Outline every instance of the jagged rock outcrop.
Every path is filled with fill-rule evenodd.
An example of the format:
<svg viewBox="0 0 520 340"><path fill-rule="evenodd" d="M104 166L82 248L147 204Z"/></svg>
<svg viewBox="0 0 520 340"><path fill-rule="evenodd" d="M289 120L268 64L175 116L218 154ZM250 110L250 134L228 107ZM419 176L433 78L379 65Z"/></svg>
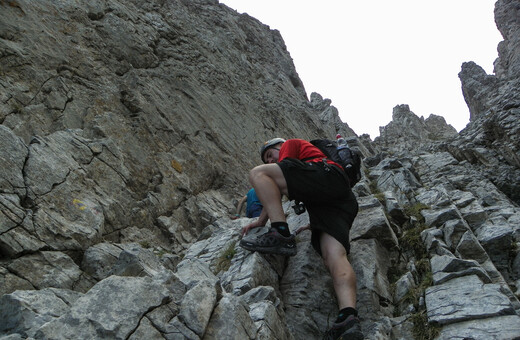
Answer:
<svg viewBox="0 0 520 340"><path fill-rule="evenodd" d="M504 38L499 44L497 49L500 57L494 61L494 75L487 75L483 69L473 62L464 63L459 74L462 84L463 94L470 111L470 120L472 121L482 114L489 113L494 114L504 110L509 110L513 108L518 108L520 104L520 95L518 91L520 71L520 56L518 52L518 47L520 43L520 24L517 13L518 11L518 5L517 1L511 0L499 0L495 8L495 21L500 32Z"/></svg>
<svg viewBox="0 0 520 340"><path fill-rule="evenodd" d="M517 1L501 0L496 3L495 10L495 19L498 28L504 39L498 46L499 57L494 64L495 75L488 75L477 65L473 63L464 63L460 75L464 96L471 113L471 122L461 133L461 137L453 144L448 146L450 151L460 160L465 160L483 167L485 176L491 180L515 202L520 205L520 180L520 125L520 91L520 55L518 48L520 41L520 22L517 14L519 5Z"/></svg>
<svg viewBox="0 0 520 340"><path fill-rule="evenodd" d="M470 112L470 121L472 121L489 110L489 99L496 98L497 92L497 78L493 75L487 75L483 68L473 62L467 62L462 64L461 72L459 74L462 84L462 89L463 95Z"/></svg>
<svg viewBox="0 0 520 340"><path fill-rule="evenodd" d="M511 339L520 337L520 240L518 112L518 23L514 11L517 2L499 0L494 14L503 38L493 77L481 73L476 65L464 63L460 81L472 115L470 124L459 134L440 117L417 118L405 104L395 107L393 120L373 142L366 136L356 136L328 100L315 92L308 98L280 34L247 15L241 15L214 0L134 1L98 0L82 4L70 1L14 1L0 1L0 298L0 339L65 339L70 338L139 339L320 339L337 312L330 277L310 244L308 230L298 235L298 255L290 258L248 252L238 246L239 231L250 219L231 220L232 200L247 189L247 171L259 162L258 145L272 136L311 138L343 135L364 154L363 178L354 188L361 209L351 231L351 260L358 279L358 306L366 339L451 339L455 337L479 339ZM306 214L294 215L290 202L283 203L292 230L309 222Z"/></svg>
<svg viewBox="0 0 520 340"><path fill-rule="evenodd" d="M394 152L400 152L416 150L420 149L422 145L428 145L435 141L446 140L457 136L457 131L451 125L447 124L443 117L432 114L427 119L417 117L410 109L408 105L404 104L393 107L392 120L387 126L380 127L380 136L375 139L376 144L383 150L391 150Z"/></svg>
<svg viewBox="0 0 520 340"><path fill-rule="evenodd" d="M518 33L520 29L520 22L517 14L518 8L518 3L513 0L500 0L495 7L495 20L497 27L504 39L498 46L499 57L494 64L496 76L503 80L517 80L520 73L520 56L518 53L518 47L520 43L520 37Z"/></svg>

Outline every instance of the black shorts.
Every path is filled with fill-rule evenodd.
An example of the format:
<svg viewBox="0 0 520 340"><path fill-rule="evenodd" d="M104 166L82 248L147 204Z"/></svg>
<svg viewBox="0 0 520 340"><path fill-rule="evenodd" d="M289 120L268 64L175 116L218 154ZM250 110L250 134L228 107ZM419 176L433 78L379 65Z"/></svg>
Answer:
<svg viewBox="0 0 520 340"><path fill-rule="evenodd" d="M334 166L321 163L308 163L295 159L285 159L278 163L283 173L288 189L289 199L304 202L309 215L312 233L312 246L321 255L320 243L319 241L321 232L325 232L332 236L344 246L348 255L350 251L349 232L358 211L358 204L355 196L351 190L346 177L342 170Z"/></svg>

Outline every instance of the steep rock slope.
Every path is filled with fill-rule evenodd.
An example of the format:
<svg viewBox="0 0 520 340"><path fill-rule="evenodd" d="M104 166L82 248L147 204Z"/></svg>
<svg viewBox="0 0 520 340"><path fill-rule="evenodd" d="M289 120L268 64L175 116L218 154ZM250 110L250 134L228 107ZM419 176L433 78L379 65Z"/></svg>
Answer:
<svg viewBox="0 0 520 340"><path fill-rule="evenodd" d="M455 338L510 339L520 336L518 289L520 285L520 210L513 191L504 188L518 185L518 125L513 84L517 81L516 18L509 15L516 1L497 1L495 15L504 39L497 65L488 89L470 81L479 91L466 91L468 82L461 76L467 102L480 110L460 136L437 115L424 120L415 116L405 104L394 108L394 119L374 142L356 135L340 118L329 100L312 93L309 100L279 33L246 15L241 15L212 0L147 2L99 0L81 4L71 1L0 1L0 160L0 335L8 338L213 339L320 339L336 314L330 278L309 243L309 231L298 234L298 256L287 258L252 253L238 247L239 231L250 219L229 220L233 197L247 190L247 170L258 163L258 145L272 136L313 138L341 133L365 155L364 179L354 188L361 208L352 229L352 262L358 278L358 303L367 339ZM287 201L284 206L292 229L309 222L306 214L295 215ZM489 125L495 137L489 142Z"/></svg>
<svg viewBox="0 0 520 340"><path fill-rule="evenodd" d="M10 1L1 3L1 71L0 120L2 128L6 181L1 193L13 195L6 198L17 210L16 217L2 232L2 255L13 256L42 249L61 250L78 253L103 238L126 242L160 238L167 249L175 244L168 229L184 230L188 240L195 238L202 228L215 219L213 212L203 211L198 207L206 201L222 202L217 211L231 210L231 198L246 190L247 171L259 162L257 151L262 142L274 136L307 138L320 135L334 135L339 128L322 124L320 116L334 114L334 109L318 95L309 102L280 34L247 15L240 15L215 1L166 1L142 2L94 1L86 3L42 1ZM162 226L156 221L159 216L173 218L175 225ZM343 135L352 135L345 123L341 125ZM78 209L81 213L92 212L90 217L77 217ZM54 229L35 234L34 229Z"/></svg>
<svg viewBox="0 0 520 340"><path fill-rule="evenodd" d="M472 62L464 63L459 74L462 84L463 93L471 114L471 122L461 133L461 137L450 148L450 152L460 160L466 160L483 168L485 177L489 179L518 204L520 204L520 123L520 94L518 90L520 86L520 20L518 15L519 7L518 1L511 0L505 1L496 2L495 11L495 22L504 39L498 46L499 57L494 64L495 75L487 75L481 67Z"/></svg>

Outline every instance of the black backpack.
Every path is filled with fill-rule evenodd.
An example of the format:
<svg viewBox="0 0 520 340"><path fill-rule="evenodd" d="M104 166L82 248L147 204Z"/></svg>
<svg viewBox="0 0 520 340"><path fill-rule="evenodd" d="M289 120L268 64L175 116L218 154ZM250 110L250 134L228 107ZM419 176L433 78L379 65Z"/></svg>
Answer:
<svg viewBox="0 0 520 340"><path fill-rule="evenodd" d="M348 147L338 150L336 142L328 139L316 139L309 142L317 147L331 160L342 166L344 171L346 174L352 188L361 178L361 157L359 152Z"/></svg>

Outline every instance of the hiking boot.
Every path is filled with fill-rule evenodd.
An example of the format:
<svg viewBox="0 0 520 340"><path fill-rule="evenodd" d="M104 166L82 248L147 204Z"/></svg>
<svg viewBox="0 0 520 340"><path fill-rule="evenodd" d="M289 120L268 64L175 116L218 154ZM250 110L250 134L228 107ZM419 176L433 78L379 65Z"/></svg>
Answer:
<svg viewBox="0 0 520 340"><path fill-rule="evenodd" d="M353 315L349 315L346 320L339 323L333 323L332 327L325 335L324 340L363 340L364 336L361 330L361 327L359 319Z"/></svg>
<svg viewBox="0 0 520 340"><path fill-rule="evenodd" d="M268 232L252 238L243 238L240 242L241 247L251 251L257 251L261 253L275 254L291 256L295 256L297 251L295 237L292 233L289 237L284 237L274 228L270 228Z"/></svg>

